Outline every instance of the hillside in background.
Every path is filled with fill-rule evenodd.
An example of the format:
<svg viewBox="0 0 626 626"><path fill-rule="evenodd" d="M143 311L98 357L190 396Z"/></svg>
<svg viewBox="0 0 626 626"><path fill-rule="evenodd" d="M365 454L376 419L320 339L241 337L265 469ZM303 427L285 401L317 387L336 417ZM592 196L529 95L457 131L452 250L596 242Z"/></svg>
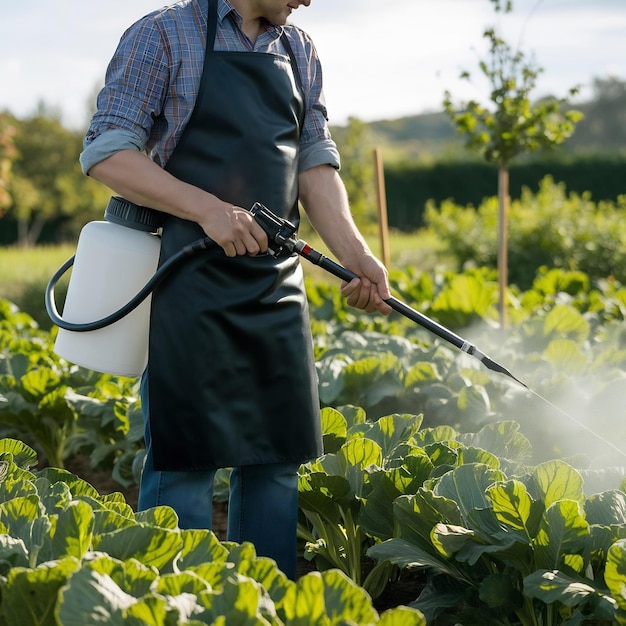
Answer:
<svg viewBox="0 0 626 626"><path fill-rule="evenodd" d="M457 133L448 115L443 112L432 112L390 120L383 120L366 123L372 144L381 148L384 152L386 161L402 160L428 162L439 160L472 159L477 157L464 148L463 138ZM593 98L589 102L574 103L569 107L581 111L585 117L577 126L574 135L558 149L561 154L601 153L626 154L626 81L614 77L593 80ZM341 141L344 127L333 127L331 132Z"/></svg>

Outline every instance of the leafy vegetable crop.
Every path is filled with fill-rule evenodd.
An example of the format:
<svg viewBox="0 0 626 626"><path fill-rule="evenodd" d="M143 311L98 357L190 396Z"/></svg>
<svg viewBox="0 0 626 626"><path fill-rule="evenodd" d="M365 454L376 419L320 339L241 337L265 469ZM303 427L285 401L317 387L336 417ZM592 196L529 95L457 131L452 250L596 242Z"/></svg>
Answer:
<svg viewBox="0 0 626 626"><path fill-rule="evenodd" d="M593 474L587 474L558 459L529 467L530 444L513 421L487 425L476 433L459 433L447 426L421 430L421 416L390 415L370 424L362 411L346 406L341 412L330 408L323 411L327 454L302 468L300 480L301 536L307 540L306 553L323 567L339 567L376 597L394 575L394 568L423 571L422 587L416 585L414 603L432 623L550 625L582 623L626 624L626 514L625 471L621 469L621 486L594 492Z"/></svg>
<svg viewBox="0 0 626 626"><path fill-rule="evenodd" d="M222 624L293 626L348 624L399 626L406 624L426 625L419 611L404 606L386 611L381 617L375 610L368 595L339 570L307 574L295 582L288 580L270 559L257 557L252 544L222 544L210 530L179 530L174 510L163 506L135 514L119 493L101 497L92 486L62 469L49 469L33 472L28 469L36 463L35 452L19 441L0 440L0 624L10 626L88 626L92 624L151 626Z"/></svg>

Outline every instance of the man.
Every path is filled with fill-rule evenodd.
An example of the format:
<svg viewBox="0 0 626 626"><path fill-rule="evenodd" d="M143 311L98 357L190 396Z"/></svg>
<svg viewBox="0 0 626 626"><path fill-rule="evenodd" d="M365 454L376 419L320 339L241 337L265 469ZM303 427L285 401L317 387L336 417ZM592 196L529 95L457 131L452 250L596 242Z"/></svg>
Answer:
<svg viewBox="0 0 626 626"><path fill-rule="evenodd" d="M168 504L176 510L181 528L211 528L213 477L219 467L231 467L228 540L254 542L258 554L274 558L287 576L296 577L297 471L300 464L322 453L317 387L301 268L296 256L278 260L267 254L268 238L248 210L256 200L297 225L299 199L313 225L341 263L361 277L341 286L350 306L389 313L386 269L374 258L351 219L345 190L338 175L339 157L327 127L319 63L312 41L303 31L286 23L292 11L311 0L185 0L142 18L125 33L110 64L81 157L83 170L132 202L164 212L161 263L190 242L207 235L217 242L215 248L191 258L161 284L152 297L149 364L142 378L142 404L146 421L146 460L140 488L139 508Z"/></svg>

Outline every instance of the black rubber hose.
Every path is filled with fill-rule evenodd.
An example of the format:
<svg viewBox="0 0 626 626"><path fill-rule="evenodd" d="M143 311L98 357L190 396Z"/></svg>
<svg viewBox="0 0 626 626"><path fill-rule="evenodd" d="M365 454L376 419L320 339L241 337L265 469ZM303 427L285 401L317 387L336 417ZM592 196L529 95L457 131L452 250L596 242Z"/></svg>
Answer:
<svg viewBox="0 0 626 626"><path fill-rule="evenodd" d="M45 302L47 313L54 324L65 330L76 332L86 332L100 329L113 324L127 315L140 305L173 268L185 258L192 255L201 250L205 250L215 243L207 237L193 242L168 259L157 271L141 290L126 304L113 313L99 320L82 323L73 323L63 319L58 312L55 301L54 292L55 286L63 275L74 265L75 255L66 261L54 274L47 285L45 293Z"/></svg>

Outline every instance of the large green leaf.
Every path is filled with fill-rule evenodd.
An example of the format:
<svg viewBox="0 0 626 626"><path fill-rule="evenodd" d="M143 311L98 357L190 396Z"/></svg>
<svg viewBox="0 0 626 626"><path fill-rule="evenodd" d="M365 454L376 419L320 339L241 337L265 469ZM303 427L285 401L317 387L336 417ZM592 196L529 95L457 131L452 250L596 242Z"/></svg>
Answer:
<svg viewBox="0 0 626 626"><path fill-rule="evenodd" d="M569 339L552 339L543 351L543 356L552 366L555 370L565 374L583 374L588 365L588 355L583 352L579 342Z"/></svg>
<svg viewBox="0 0 626 626"><path fill-rule="evenodd" d="M37 463L37 453L29 446L19 440L7 438L0 439L0 454L9 453L13 455L13 460L16 465L23 469L28 470Z"/></svg>
<svg viewBox="0 0 626 626"><path fill-rule="evenodd" d="M101 500L98 491L89 483L68 471L63 469L48 467L38 472L37 476L45 478L51 483L62 482L67 484L72 494L76 498L82 496L92 497L96 500Z"/></svg>
<svg viewBox="0 0 626 626"><path fill-rule="evenodd" d="M510 420L505 420L485 425L477 433L464 433L459 435L457 440L467 446L472 446L486 450L501 458L520 461L530 458L532 454L531 445L527 438L519 432L520 427L518 423Z"/></svg>
<svg viewBox="0 0 626 626"><path fill-rule="evenodd" d="M123 591L110 576L88 568L82 568L72 575L67 586L62 589L56 613L60 623L64 626L85 626L89 624L105 624L115 626L122 626L124 611L138 601L135 597Z"/></svg>
<svg viewBox="0 0 626 626"><path fill-rule="evenodd" d="M385 611L380 617L379 626L427 626L427 622L425 617L421 612L416 609L404 606L400 606Z"/></svg>
<svg viewBox="0 0 626 626"><path fill-rule="evenodd" d="M34 480L34 484L38 495L46 513L50 515L65 510L72 500L72 495L68 486L64 483L60 482L52 484L45 478L39 478Z"/></svg>
<svg viewBox="0 0 626 626"><path fill-rule="evenodd" d="M228 555L228 551L220 542L217 537L212 531L204 529L186 529L181 531L182 549L175 563L177 570L183 570L209 562L224 562Z"/></svg>
<svg viewBox="0 0 626 626"><path fill-rule="evenodd" d="M316 362L316 366L318 378L318 386L321 402L326 405L334 403L341 394L344 387L344 369L347 363L347 359L341 355L331 355L321 358Z"/></svg>
<svg viewBox="0 0 626 626"><path fill-rule="evenodd" d="M258 557L247 560L241 562L238 567L238 572L260 583L269 594L277 609L280 609L284 602L289 601L289 590L292 586L292 583L281 570L279 570L274 560L266 557Z"/></svg>
<svg viewBox="0 0 626 626"><path fill-rule="evenodd" d="M486 557L491 561L496 560L508 567L512 566L524 572L532 558L532 549L527 541L520 533L504 530L490 508L472 510L468 517L468 528L447 524L437 524L431 534L432 543L443 553L454 556L457 561L469 564L474 568ZM481 575L481 570L472 569L472 573L479 579Z"/></svg>
<svg viewBox="0 0 626 626"><path fill-rule="evenodd" d="M87 503L80 501L73 501L65 510L51 516L52 528L42 547L38 557L39 562L48 561L70 556L80 560L85 556L91 545L94 522L93 511Z"/></svg>
<svg viewBox="0 0 626 626"><path fill-rule="evenodd" d="M450 325L456 328L466 326L475 318L490 316L494 304L493 289L486 285L484 279L469 275L453 275L446 289L436 297L431 307L433 312L445 325Z"/></svg>
<svg viewBox="0 0 626 626"><path fill-rule="evenodd" d="M393 502L394 514L398 524L398 533L400 537L423 548L433 550L430 537L432 529L439 523L463 524L458 506L455 501L433 494L430 490L421 489L413 496L400 496Z"/></svg>
<svg viewBox="0 0 626 626"><path fill-rule="evenodd" d="M400 538L393 538L368 548L367 555L380 562L387 561L396 565L401 568L427 568L435 572L449 575L456 579L470 582L470 580L454 562L442 556L423 549L411 542Z"/></svg>
<svg viewBox="0 0 626 626"><path fill-rule="evenodd" d="M443 557L447 559L452 559L454 555L462 549L466 544L474 539L475 535L474 531L461 526L439 523L433 529L431 533L432 544Z"/></svg>
<svg viewBox="0 0 626 626"><path fill-rule="evenodd" d="M100 535L112 532L124 527L133 526L135 521L110 509L102 508L93 511L94 515L94 535Z"/></svg>
<svg viewBox="0 0 626 626"><path fill-rule="evenodd" d="M382 466L383 459L381 447L372 439L353 439L346 442L337 454L344 459L345 471L345 476L350 483L353 490L357 497L361 497L363 495L367 473L369 468L373 466L378 467Z"/></svg>
<svg viewBox="0 0 626 626"><path fill-rule="evenodd" d="M488 393L481 385L464 386L458 393L456 405L462 413L463 419L471 419L478 420L482 417L489 415L491 412L491 405Z"/></svg>
<svg viewBox="0 0 626 626"><path fill-rule="evenodd" d="M299 502L302 509L311 511L320 515L322 519L330 523L339 524L341 519L340 512L341 507L350 507L354 499L354 493L347 479L341 476L331 475L321 472L313 473L299 476Z"/></svg>
<svg viewBox="0 0 626 626"><path fill-rule="evenodd" d="M553 460L541 464L536 467L533 473L534 484L537 488L546 508L558 501L564 499L573 500L582 504L585 500L583 488L583 479L579 472L565 462L560 460Z"/></svg>
<svg viewBox="0 0 626 626"><path fill-rule="evenodd" d="M408 389L418 386L426 382L441 381L442 378L437 369L437 364L429 361L423 361L415 364L409 369L405 376L404 383L405 387Z"/></svg>
<svg viewBox="0 0 626 626"><path fill-rule="evenodd" d="M391 538L394 534L393 502L401 493L394 483L393 479L382 470L371 472L369 478L372 489L362 507L359 519L361 526L366 533L383 540ZM392 471L396 473L404 471L400 469Z"/></svg>
<svg viewBox="0 0 626 626"><path fill-rule="evenodd" d="M27 567L29 564L29 554L25 544L22 539L15 538L3 532L0 536L0 561L3 566L9 565L12 567Z"/></svg>
<svg viewBox="0 0 626 626"><path fill-rule="evenodd" d="M404 463L401 467L385 471L379 470L370 472L369 477L371 488L360 514L360 523L366 532L380 539L388 539L394 535L395 525L395 519L393 513L393 501L401 495L415 494L433 469L429 457L424 454L413 454L404 457Z"/></svg>
<svg viewBox="0 0 626 626"><path fill-rule="evenodd" d="M184 593L196 595L211 588L209 584L193 572L179 572L177 573L167 574L161 575L155 582L153 586L151 590L164 595L177 596Z"/></svg>
<svg viewBox="0 0 626 626"><path fill-rule="evenodd" d="M352 404L348 404L337 407L346 420L348 428L348 439L353 429L358 429L359 426L367 422L367 414L364 408Z"/></svg>
<svg viewBox="0 0 626 626"><path fill-rule="evenodd" d="M231 624L249 626L267 624L261 617L264 611L274 611L271 601L267 599L262 588L256 581L240 575L234 575L225 581L223 589L218 593L211 591L202 592L197 596L198 602L205 610L201 615L202 621L209 620L205 623ZM224 616L224 622L218 621Z"/></svg>
<svg viewBox="0 0 626 626"><path fill-rule="evenodd" d="M366 408L374 406L386 398L395 396L404 391L403 377L404 371L399 358L391 354L381 354L383 355L366 357L348 365L344 369L344 387L343 394L347 398L354 399Z"/></svg>
<svg viewBox="0 0 626 626"><path fill-rule="evenodd" d="M166 626L182 624L189 625L188 615L192 615L197 607L196 597L189 595L182 596L178 598L165 598L151 595L143 597L122 611L122 615L114 622L115 626L119 624L125 626Z"/></svg>
<svg viewBox="0 0 626 626"><path fill-rule="evenodd" d="M494 513L499 521L506 527L523 532L529 541L531 540L534 535L533 529L529 528L529 522L532 510L532 500L525 487L521 482L514 480L510 480L505 482L497 484L489 488L486 493Z"/></svg>
<svg viewBox="0 0 626 626"><path fill-rule="evenodd" d="M583 514L579 503L571 500L559 500L546 509L534 542L536 563L538 568L547 569L559 569L564 565L566 556L582 554L590 543L590 533L589 526Z"/></svg>
<svg viewBox="0 0 626 626"><path fill-rule="evenodd" d="M130 558L134 558L147 565L151 565L160 569L165 567L178 555L183 545L180 532L141 524L137 524L95 537L93 541L94 548L107 553L116 558L123 560Z"/></svg>
<svg viewBox="0 0 626 626"><path fill-rule="evenodd" d="M178 517L174 509L168 506L156 506L136 513L135 518L137 522L169 530L174 530L178 528Z"/></svg>
<svg viewBox="0 0 626 626"><path fill-rule="evenodd" d="M580 312L570 305L555 305L546 316L544 322L544 336L559 338L568 338L573 340L579 344L588 339L590 327L587 321Z"/></svg>
<svg viewBox="0 0 626 626"><path fill-rule="evenodd" d="M458 466L462 465L477 464L484 465L492 469L496 470L500 469L500 461L497 456L481 448L471 447L459 447L457 450Z"/></svg>
<svg viewBox="0 0 626 626"><path fill-rule="evenodd" d="M147 566L132 558L122 561L103 553L89 553L83 563L83 567L92 570L97 573L111 578L116 585L124 592L136 598L143 596L149 592L158 577L158 570L151 566Z"/></svg>
<svg viewBox="0 0 626 626"><path fill-rule="evenodd" d="M559 603L569 607L581 607L586 604L594 606L594 616L603 619L610 620L614 616L616 605L615 600L599 592L590 584L582 579L576 579L557 570L550 570L540 569L527 576L524 580L524 594L531 598L536 598L549 605Z"/></svg>
<svg viewBox="0 0 626 626"><path fill-rule="evenodd" d="M486 495L487 489L495 483L505 478L502 472L490 468L481 464L462 465L443 475L433 489L435 495L442 496L456 502L464 519L466 519L471 510L489 507L490 503Z"/></svg>
<svg viewBox="0 0 626 626"><path fill-rule="evenodd" d="M49 368L42 368L32 369L21 378L21 385L24 392L34 400L38 399L52 391L59 388L60 382L60 378L58 374Z"/></svg>
<svg viewBox="0 0 626 626"><path fill-rule="evenodd" d="M419 415L399 414L394 414L379 418L364 431L364 436L378 443L382 452L383 458L389 457L394 450L401 444L406 442L418 431L424 416Z"/></svg>
<svg viewBox="0 0 626 626"><path fill-rule="evenodd" d="M307 574L298 580L290 593L293 597L290 602L283 603L280 617L291 626L308 626L312 624L374 624L377 620L377 615L366 592L338 570L330 570L322 573L316 572Z"/></svg>
<svg viewBox="0 0 626 626"><path fill-rule="evenodd" d="M444 579L448 583L447 577L430 577L421 591L417 600L411 604L419 609L425 615L428 624L437 624L437 618L443 610L454 607L458 605L462 605L466 597L467 587L464 585L460 585L455 581L443 588L443 585L437 584Z"/></svg>
<svg viewBox="0 0 626 626"><path fill-rule="evenodd" d="M34 474L17 466L13 460L13 455L10 453L0 453L0 502L5 502L13 499L17 497L22 497L30 495L37 495L37 490L33 482Z"/></svg>
<svg viewBox="0 0 626 626"><path fill-rule="evenodd" d="M523 601L523 597L519 589L513 583L511 577L505 574L495 573L487 576L481 581L479 589L479 598L492 609L505 608L507 613L521 605Z"/></svg>
<svg viewBox="0 0 626 626"><path fill-rule="evenodd" d="M622 611L626 611L626 539L622 539L611 546L608 553L604 577L607 586L610 590L613 597Z"/></svg>
<svg viewBox="0 0 626 626"><path fill-rule="evenodd" d="M338 410L326 407L321 410L321 418L324 447L324 453L333 453L337 452L346 440L347 436L347 420Z"/></svg>
<svg viewBox="0 0 626 626"><path fill-rule="evenodd" d="M0 521L8 530L8 534L23 541L29 553L34 550L35 554L43 543L51 525L48 519L44 514L44 509L37 495L30 495L23 497L19 497L0 504Z"/></svg>
<svg viewBox="0 0 626 626"><path fill-rule="evenodd" d="M424 428L414 435L414 439L417 445L425 446L431 444L456 440L457 436L457 431L451 426L442 425L442 426L428 428Z"/></svg>
<svg viewBox="0 0 626 626"><path fill-rule="evenodd" d="M79 561L73 558L67 558L61 560L43 564L35 569L21 568L12 568L8 574L7 582L2 591L2 602L0 606L0 611L7 624L23 626L58 626L55 616L55 610L57 603L59 590L65 585L68 579L80 566Z"/></svg>
<svg viewBox="0 0 626 626"><path fill-rule="evenodd" d="M359 498L363 493L366 479L367 471L370 466L382 466L382 452L380 447L375 441L361 437L350 439L343 445L337 453L325 455L306 467L313 473L324 472L332 476L337 476L346 479L353 493ZM344 493L343 487L339 492Z"/></svg>
<svg viewBox="0 0 626 626"><path fill-rule="evenodd" d="M424 450L428 455L432 464L438 468L437 477L448 471L458 464L458 447L455 446L453 442L446 443L442 442L438 442L424 445Z"/></svg>
<svg viewBox="0 0 626 626"><path fill-rule="evenodd" d="M584 506L586 517L589 524L614 525L626 525L626 493L616 490L612 490L593 495L585 501Z"/></svg>

